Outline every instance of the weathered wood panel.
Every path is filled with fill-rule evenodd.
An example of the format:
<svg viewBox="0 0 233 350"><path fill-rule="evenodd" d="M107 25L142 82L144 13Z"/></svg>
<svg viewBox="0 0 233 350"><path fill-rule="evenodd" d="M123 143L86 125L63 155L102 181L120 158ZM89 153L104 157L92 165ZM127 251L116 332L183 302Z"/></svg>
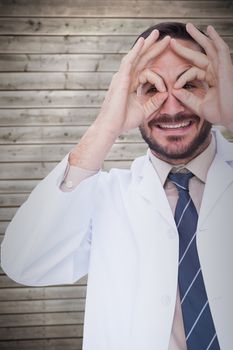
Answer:
<svg viewBox="0 0 233 350"><path fill-rule="evenodd" d="M130 48L137 36L103 36L101 37L97 36L25 36L0 36L0 53L36 53L38 54L42 52L47 54L56 53L64 53L68 54L73 53L80 54L95 53L126 53ZM231 45L231 37L227 37L229 41Z"/></svg>
<svg viewBox="0 0 233 350"><path fill-rule="evenodd" d="M22 162L16 163L17 162L11 163L1 163L0 180L0 193L5 192L3 188L7 189L7 184L3 185L3 182L7 183L7 180L16 180L15 183L17 183L20 181L25 183L29 183L27 190L29 187L29 190L35 186L37 180L31 181L31 185L29 180L36 179L41 179L47 175L55 166L58 162L46 162L34 162L26 163ZM108 170L113 167L122 168L122 169L130 167L131 161L127 160L116 161L110 161L106 160L103 165L103 170ZM19 184L15 186L19 189L18 193L26 192L28 191L23 191L23 189ZM10 189L12 187L9 187L9 192L11 192ZM11 189L15 192L15 188Z"/></svg>
<svg viewBox="0 0 233 350"><path fill-rule="evenodd" d="M105 95L105 91L67 91L47 90L49 91L42 90L44 91L0 91L0 104L1 108L23 108L27 107L32 108L51 108L60 108L65 107L69 108L76 107L100 107Z"/></svg>
<svg viewBox="0 0 233 350"><path fill-rule="evenodd" d="M1 241L4 236L4 233L7 227L9 222L7 221L3 222L5 221L1 221L0 224L0 235Z"/></svg>
<svg viewBox="0 0 233 350"><path fill-rule="evenodd" d="M15 215L18 208L19 207L5 207L0 209L0 220L4 221L8 221L12 220L13 216Z"/></svg>
<svg viewBox="0 0 233 350"><path fill-rule="evenodd" d="M90 72L97 71L101 72L110 71L116 71L122 58L125 54L92 54L94 53L86 54L83 53L79 54L13 54L8 54L0 53L0 71L7 72L21 72L19 71L28 72L70 72L81 71Z"/></svg>
<svg viewBox="0 0 233 350"><path fill-rule="evenodd" d="M26 339L31 339L36 338L34 339L55 338L63 338L82 337L83 330L83 326L78 324L74 325L50 326L17 327L8 327L0 328L0 339L3 340Z"/></svg>
<svg viewBox="0 0 233 350"><path fill-rule="evenodd" d="M82 134L97 116L109 82L113 73L117 70L121 59L131 46L138 34L151 25L163 21L175 20L183 22L191 21L205 31L208 24L213 24L217 30L228 43L233 56L233 1L167 1L133 0L115 2L107 0L94 1L74 0L65 1L57 0L0 0L0 149L0 242L13 215L39 181L50 172L53 168L80 138ZM60 350L69 349L81 350L82 342L82 327L84 316L86 285L87 281L86 277L74 285L36 288L22 286L6 277L0 267L0 349ZM131 162L137 155L144 154L146 148L142 142L139 133L136 131L119 137L103 167L106 171L113 167L129 168ZM225 137L232 139L232 134L224 132Z"/></svg>
<svg viewBox="0 0 233 350"><path fill-rule="evenodd" d="M2 151L0 155L0 162L12 162L19 161L23 162L48 161L58 161L68 153L69 153L75 143L68 145L29 145L31 146L23 145L10 145L1 147ZM109 154L108 159L111 160L130 160L134 159L137 155L145 153L146 147L144 143L122 143L120 144L115 144Z"/></svg>
<svg viewBox="0 0 233 350"><path fill-rule="evenodd" d="M99 72L114 72L118 69L120 62L124 55L125 54L106 54L102 55L98 54L45 54L41 55L35 54L5 54L1 53L0 56L0 72L76 72L80 71ZM232 58L233 56L232 52L231 54Z"/></svg>
<svg viewBox="0 0 233 350"><path fill-rule="evenodd" d="M11 194L7 193L9 194L1 194L0 199L0 209L1 211L1 207L14 207L19 206L27 199L28 195L29 194ZM0 296L1 294L1 289L0 291ZM0 299L1 301L1 296Z"/></svg>
<svg viewBox="0 0 233 350"><path fill-rule="evenodd" d="M84 318L84 312L55 312L57 313L31 314L25 314L3 315L0 316L0 327L19 327L36 326L55 325L60 325L83 324ZM0 345L1 348L1 342Z"/></svg>
<svg viewBox="0 0 233 350"><path fill-rule="evenodd" d="M95 119L98 114L99 109L95 107L83 108L72 108L68 107L66 108L61 108L55 109L51 108L47 109L48 108L33 109L29 108L25 109L20 108L14 109L0 109L0 118L2 127L9 126L18 126L35 125L39 126L54 125L62 126L67 125L83 125L90 125Z"/></svg>
<svg viewBox="0 0 233 350"><path fill-rule="evenodd" d="M62 35L101 35L109 35L113 36L122 35L135 35L141 33L147 28L160 22L162 22L157 13L153 18L103 18L68 18L47 18L43 17L31 18L11 18L13 17L0 18L0 35L30 35L34 36L41 35L53 35L57 36ZM220 35L232 35L233 27L232 18L225 18L224 21L220 18L192 18L192 23L198 25L199 28L205 31L208 24L209 25L213 25ZM176 18L176 21L183 22L185 18ZM170 17L161 19L164 21L171 21Z"/></svg>
<svg viewBox="0 0 233 350"><path fill-rule="evenodd" d="M35 73L19 73L15 72L13 73L0 73L0 90L60 90L102 90L107 89L110 83L113 73L103 72L92 72L78 73L74 72L70 73L62 72L64 73L43 73L39 72Z"/></svg>
<svg viewBox="0 0 233 350"><path fill-rule="evenodd" d="M49 54L54 53L64 53L68 54L72 53L79 54L82 52L86 54L89 53L110 53L108 54L117 53L127 53L130 48L138 36L104 36L100 37L96 35L96 36L30 36L0 36L0 53L37 53L43 52ZM230 47L230 51L233 52L233 38L230 36L222 37Z"/></svg>
<svg viewBox="0 0 233 350"><path fill-rule="evenodd" d="M0 287L3 288L18 288L25 287L21 285L10 279L8 276L4 275L0 275ZM87 276L83 276L79 281L74 284L77 285L82 285L86 286L87 282ZM74 311L81 311L79 310L73 310ZM7 314L7 312L3 313L6 314ZM52 309L51 313L53 311ZM71 310L69 310L69 311L73 311ZM57 300L56 298L55 300ZM20 235L20 232L19 233Z"/></svg>
<svg viewBox="0 0 233 350"><path fill-rule="evenodd" d="M4 341L0 341L0 348L4 350L43 350L65 350L63 349L70 350L81 350L82 348L82 338L60 339L51 339L46 338L48 339L39 340L39 339L30 340Z"/></svg>
<svg viewBox="0 0 233 350"><path fill-rule="evenodd" d="M4 301L0 302L1 308L1 314L11 314L34 313L45 313L49 312L80 311L84 312L85 303L85 299L74 298L76 299L61 299L45 300L47 299L42 300L12 301Z"/></svg>
<svg viewBox="0 0 233 350"><path fill-rule="evenodd" d="M232 1L169 1L133 0L127 1L121 0L109 3L108 0L95 1L77 0L69 0L68 4L60 0L40 0L36 2L33 0L21 0L7 1L1 0L0 5L0 12L2 16L9 16L20 17L24 16L37 17L100 17L100 18L107 17L132 17L147 17L151 18L155 17L164 18L171 17L175 18L179 17L186 18L208 18L219 17L223 18L232 17L233 6Z"/></svg>
<svg viewBox="0 0 233 350"><path fill-rule="evenodd" d="M6 288L0 290L0 301L13 301L17 300L19 301L32 300L36 300L47 299L45 300L54 299L65 299L86 298L86 286L80 285L73 285L71 286L67 286L45 287L24 287L24 286L17 288Z"/></svg>
<svg viewBox="0 0 233 350"><path fill-rule="evenodd" d="M42 179L40 178L36 180L26 179L18 178L20 179L6 180L0 180L0 193L19 193L23 192L23 193L27 192L31 192L39 182Z"/></svg>
<svg viewBox="0 0 233 350"><path fill-rule="evenodd" d="M21 127L0 127L0 144L43 144L45 143L50 144L56 144L77 143L88 128L88 126L63 126L61 129L61 126L35 126L31 127L27 126ZM136 129L119 136L116 142L142 142L142 139L138 130Z"/></svg>

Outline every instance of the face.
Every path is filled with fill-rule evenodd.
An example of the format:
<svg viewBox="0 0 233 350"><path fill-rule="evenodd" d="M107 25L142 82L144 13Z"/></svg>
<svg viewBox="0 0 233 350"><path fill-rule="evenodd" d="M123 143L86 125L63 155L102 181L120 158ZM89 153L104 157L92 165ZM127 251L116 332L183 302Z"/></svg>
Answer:
<svg viewBox="0 0 233 350"><path fill-rule="evenodd" d="M194 114L177 99L172 94L172 89L175 83L184 72L192 66L189 62L175 53L168 47L158 58L147 67L158 74L163 80L168 93L168 97L158 111L150 118L149 122L144 122L139 128L143 138L147 143L154 154L161 159L173 164L186 163L204 150L208 145L210 141L210 134L211 124ZM190 90L194 94L203 98L206 92L206 87L202 81L195 80L186 84L183 88ZM142 87L142 98L145 100L158 92L154 85L147 83ZM194 50L201 50L196 44L189 41L178 40L179 43Z"/></svg>

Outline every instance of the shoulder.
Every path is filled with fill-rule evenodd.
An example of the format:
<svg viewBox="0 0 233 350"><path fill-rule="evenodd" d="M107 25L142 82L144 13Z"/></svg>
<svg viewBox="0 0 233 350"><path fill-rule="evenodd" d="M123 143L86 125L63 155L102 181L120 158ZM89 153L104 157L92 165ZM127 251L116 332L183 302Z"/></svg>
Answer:
<svg viewBox="0 0 233 350"><path fill-rule="evenodd" d="M221 133L218 129L213 129L213 135L215 136L216 142L216 154L221 158L227 162L229 164L233 166L233 143L227 140Z"/></svg>
<svg viewBox="0 0 233 350"><path fill-rule="evenodd" d="M132 163L130 168L129 169L125 169L113 168L108 172L101 172L101 174L99 178L99 184L105 187L110 185L112 189L115 187L119 187L119 186L126 189L131 183L137 180L140 176L144 168L145 163L149 160L148 155L144 155L135 159Z"/></svg>

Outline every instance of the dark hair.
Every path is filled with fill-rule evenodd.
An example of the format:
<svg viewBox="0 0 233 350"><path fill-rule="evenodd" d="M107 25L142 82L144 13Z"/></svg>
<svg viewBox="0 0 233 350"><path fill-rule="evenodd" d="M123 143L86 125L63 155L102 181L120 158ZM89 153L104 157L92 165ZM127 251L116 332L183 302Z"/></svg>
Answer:
<svg viewBox="0 0 233 350"><path fill-rule="evenodd" d="M161 22L147 29L142 33L140 34L136 40L133 45L135 44L140 37L147 38L154 29L160 30L159 31L159 36L158 40L162 40L164 37L168 35L173 38L191 41L195 43L199 46L200 46L192 37L187 31L186 28L186 24L181 22ZM203 31L198 28L198 30L202 33L207 36ZM204 52L203 48L201 47L202 52Z"/></svg>

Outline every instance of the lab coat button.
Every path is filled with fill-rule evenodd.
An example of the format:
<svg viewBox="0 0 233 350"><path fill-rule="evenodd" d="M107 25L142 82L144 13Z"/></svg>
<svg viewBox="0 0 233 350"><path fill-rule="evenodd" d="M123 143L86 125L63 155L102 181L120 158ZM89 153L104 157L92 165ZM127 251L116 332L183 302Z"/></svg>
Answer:
<svg viewBox="0 0 233 350"><path fill-rule="evenodd" d="M167 294L163 295L161 298L161 301L162 305L167 306L170 304L171 300L169 296L170 295L165 295Z"/></svg>
<svg viewBox="0 0 233 350"><path fill-rule="evenodd" d="M73 183L70 179L69 181L65 182L65 186L70 189L71 188L73 187Z"/></svg>
<svg viewBox="0 0 233 350"><path fill-rule="evenodd" d="M176 237L176 233L175 230L171 229L170 228L167 232L167 235L169 239L174 239Z"/></svg>

